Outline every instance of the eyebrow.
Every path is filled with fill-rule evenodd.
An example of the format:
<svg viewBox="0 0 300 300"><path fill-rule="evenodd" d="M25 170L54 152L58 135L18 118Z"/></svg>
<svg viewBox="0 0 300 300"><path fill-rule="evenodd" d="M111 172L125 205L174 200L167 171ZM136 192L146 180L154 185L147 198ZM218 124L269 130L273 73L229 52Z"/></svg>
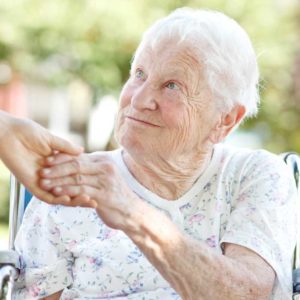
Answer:
<svg viewBox="0 0 300 300"><path fill-rule="evenodd" d="M181 79L186 85L187 83L186 81L190 80L192 76L198 72L195 69L196 65L198 62L195 57L186 51L181 55L176 57L177 58L175 61L174 57L167 59L166 63L165 63L157 67L162 78L168 77L168 79L172 79L172 77L175 79ZM130 70L130 74L133 74L133 71L139 68L147 72L147 67L144 63L143 54L147 55L149 53L142 53L137 60L132 62Z"/></svg>
<svg viewBox="0 0 300 300"><path fill-rule="evenodd" d="M183 76L187 77L187 68L181 67L179 67L174 64L172 67L164 68L159 67L159 71L161 74L163 69L163 73L166 75L163 77L171 77L181 75L185 75ZM131 71L135 71L133 70L141 69L147 71L147 69L144 64L138 63L134 65L132 63L130 70Z"/></svg>

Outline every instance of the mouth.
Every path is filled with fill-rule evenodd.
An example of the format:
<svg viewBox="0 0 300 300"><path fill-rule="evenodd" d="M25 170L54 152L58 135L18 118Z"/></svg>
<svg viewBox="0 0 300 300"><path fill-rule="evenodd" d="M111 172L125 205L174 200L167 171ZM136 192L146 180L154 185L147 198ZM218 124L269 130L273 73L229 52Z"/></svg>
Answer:
<svg viewBox="0 0 300 300"><path fill-rule="evenodd" d="M126 116L126 120L127 119L134 122L138 123L142 125L153 127L160 127L160 126L155 124L148 121L143 120L130 116Z"/></svg>

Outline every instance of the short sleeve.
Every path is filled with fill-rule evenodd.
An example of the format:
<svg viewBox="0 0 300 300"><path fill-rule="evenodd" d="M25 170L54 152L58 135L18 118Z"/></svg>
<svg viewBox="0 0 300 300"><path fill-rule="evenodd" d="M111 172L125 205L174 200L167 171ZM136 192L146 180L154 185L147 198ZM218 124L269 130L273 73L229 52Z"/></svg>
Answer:
<svg viewBox="0 0 300 300"><path fill-rule="evenodd" d="M271 265L276 274L276 281L272 293L272 299L292 299L292 262L297 232L297 221L296 202L297 194L294 180L286 165L280 158L265 151L258 151L247 160L244 166L239 179L240 185L232 207L231 214L224 234L220 242L237 244L248 248L257 253Z"/></svg>
<svg viewBox="0 0 300 300"><path fill-rule="evenodd" d="M72 282L72 273L71 271L73 260L71 253L65 248L62 242L59 226L55 223L52 217L53 210L60 209L60 206L51 206L34 198L30 202L25 212L22 223L17 235L15 243L15 247L20 256L21 264L21 270L19 278L16 284L16 288L13 299L38 299L57 292L69 286Z"/></svg>

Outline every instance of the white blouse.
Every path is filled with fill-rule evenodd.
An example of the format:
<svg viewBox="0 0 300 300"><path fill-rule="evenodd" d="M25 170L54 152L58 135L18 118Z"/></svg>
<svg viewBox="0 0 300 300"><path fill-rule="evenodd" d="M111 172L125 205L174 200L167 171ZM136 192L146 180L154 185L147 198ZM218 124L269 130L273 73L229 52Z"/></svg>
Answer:
<svg viewBox="0 0 300 300"><path fill-rule="evenodd" d="M231 148L220 144L215 147L213 157L209 166L189 191L177 200L171 201L162 198L143 187L130 173L122 159L121 149L109 152L130 188L149 204L166 213L181 230L195 239L204 242L216 251L222 253L222 243L233 243L249 248L261 256L272 266L276 273L276 279L271 299L278 300L291 299L292 291L291 265L296 235L296 210L295 205L296 193L293 180L286 166L277 156L263 150L255 151ZM92 208L69 207L49 205L36 199L32 199L25 213L23 221L15 242L16 249L21 255L22 269L14 299L39 299L63 289L62 300L74 299L153 300L177 300L181 299L131 240L121 231L112 229L106 226Z"/></svg>

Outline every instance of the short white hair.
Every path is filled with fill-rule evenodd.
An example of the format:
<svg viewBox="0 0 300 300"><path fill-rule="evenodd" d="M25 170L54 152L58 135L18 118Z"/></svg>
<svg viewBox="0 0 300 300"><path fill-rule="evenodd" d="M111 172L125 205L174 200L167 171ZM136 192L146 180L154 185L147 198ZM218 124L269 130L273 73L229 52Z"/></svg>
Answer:
<svg viewBox="0 0 300 300"><path fill-rule="evenodd" d="M149 45L154 48L157 43L166 38L176 38L178 43L185 43L191 47L196 59L204 68L204 73L213 96L217 99L220 109L227 112L237 105L243 105L246 110L245 116L250 117L257 113L259 101L258 84L259 78L259 74L255 52L249 37L243 28L234 20L220 12L215 11L186 8L179 8L166 17L155 22L144 34L141 42L136 51L136 57L142 49L144 45Z"/></svg>

